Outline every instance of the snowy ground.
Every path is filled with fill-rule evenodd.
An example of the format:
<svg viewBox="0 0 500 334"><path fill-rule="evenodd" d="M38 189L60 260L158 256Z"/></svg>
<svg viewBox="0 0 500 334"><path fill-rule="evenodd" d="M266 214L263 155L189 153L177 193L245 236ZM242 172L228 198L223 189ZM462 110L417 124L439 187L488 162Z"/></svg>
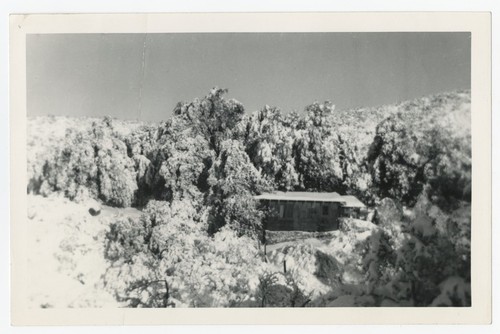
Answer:
<svg viewBox="0 0 500 334"><path fill-rule="evenodd" d="M337 266L333 265L327 269L333 278L338 272L338 282L345 284L358 284L363 283L364 273L361 267L361 259L363 246L367 239L378 227L370 222L354 219L348 219L345 230L330 231L327 236L323 236L319 239L314 237L305 238L302 232L299 239L282 242L266 246L267 257L270 262L275 265L278 270L284 270L283 262L286 261L287 270L293 272L300 283L300 287L307 293L311 293L313 298L331 292L332 285L318 278L318 261L317 252L320 252L332 258Z"/></svg>
<svg viewBox="0 0 500 334"><path fill-rule="evenodd" d="M103 242L107 227L118 215L139 216L141 211L133 209L119 209L103 206L101 214L97 216L93 216L88 212L89 206L84 203L78 204L60 197L47 198L29 195L28 200L28 239L30 252L28 258L29 278L28 283L30 307L115 307L119 306L112 296L103 290L100 279L108 266L103 255Z"/></svg>

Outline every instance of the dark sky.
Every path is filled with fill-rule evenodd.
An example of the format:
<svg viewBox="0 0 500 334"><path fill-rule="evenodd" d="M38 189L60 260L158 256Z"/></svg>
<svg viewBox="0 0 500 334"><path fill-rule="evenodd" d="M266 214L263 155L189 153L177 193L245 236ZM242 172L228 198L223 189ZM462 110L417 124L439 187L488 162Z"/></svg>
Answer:
<svg viewBox="0 0 500 334"><path fill-rule="evenodd" d="M364 106L377 106L440 92L470 88L470 33L219 33L175 34L77 34L29 35L27 39L27 87L28 115L111 116L126 119L156 121L168 118L177 102L205 96L214 85L229 89L228 98L234 98L242 102L249 113L267 104L278 107L287 112L293 110L301 111L311 102L330 100L340 109Z"/></svg>

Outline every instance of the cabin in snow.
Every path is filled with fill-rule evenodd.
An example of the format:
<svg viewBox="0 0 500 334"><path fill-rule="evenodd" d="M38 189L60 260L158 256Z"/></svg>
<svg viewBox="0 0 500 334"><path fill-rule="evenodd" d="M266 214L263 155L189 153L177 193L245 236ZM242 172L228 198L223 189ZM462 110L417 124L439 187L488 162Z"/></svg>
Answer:
<svg viewBox="0 0 500 334"><path fill-rule="evenodd" d="M262 203L271 213L264 223L267 230L276 231L290 231L294 230L315 232L313 231L330 231L339 229L339 217L349 217L358 218L361 210L366 206L354 196L343 196L335 192L329 193L301 192L275 192L273 193L264 193L254 197Z"/></svg>

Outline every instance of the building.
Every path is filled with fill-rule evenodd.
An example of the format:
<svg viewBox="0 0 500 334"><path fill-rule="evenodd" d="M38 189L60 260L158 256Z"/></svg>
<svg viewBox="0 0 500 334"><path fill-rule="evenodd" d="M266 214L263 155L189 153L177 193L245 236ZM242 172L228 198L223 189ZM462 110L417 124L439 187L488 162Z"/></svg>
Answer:
<svg viewBox="0 0 500 334"><path fill-rule="evenodd" d="M360 218L361 213L366 207L361 201L354 196L350 195L344 195L342 197L345 202L343 203L341 211L343 212L341 214L343 217Z"/></svg>
<svg viewBox="0 0 500 334"><path fill-rule="evenodd" d="M357 218L365 205L353 196L343 196L335 192L329 193L301 192L275 192L273 193L266 193L253 197L262 203L265 207L269 209L270 214L266 219L264 223L265 229L275 231L289 231L293 230L308 231L330 231L339 229L339 217L352 217Z"/></svg>

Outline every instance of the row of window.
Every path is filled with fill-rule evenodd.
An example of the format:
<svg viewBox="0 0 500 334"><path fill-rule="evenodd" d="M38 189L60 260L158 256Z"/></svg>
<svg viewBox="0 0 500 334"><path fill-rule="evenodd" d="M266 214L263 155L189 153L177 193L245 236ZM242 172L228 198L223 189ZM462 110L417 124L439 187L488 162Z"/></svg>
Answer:
<svg viewBox="0 0 500 334"><path fill-rule="evenodd" d="M279 218L289 218L289 219L293 218L293 214L294 204L292 203L284 203L270 202L270 209L274 212L278 214ZM317 205L313 205L307 209L307 217L310 218L317 215L318 208ZM321 211L323 216L329 216L329 205L321 205ZM299 215L303 211L299 210Z"/></svg>

